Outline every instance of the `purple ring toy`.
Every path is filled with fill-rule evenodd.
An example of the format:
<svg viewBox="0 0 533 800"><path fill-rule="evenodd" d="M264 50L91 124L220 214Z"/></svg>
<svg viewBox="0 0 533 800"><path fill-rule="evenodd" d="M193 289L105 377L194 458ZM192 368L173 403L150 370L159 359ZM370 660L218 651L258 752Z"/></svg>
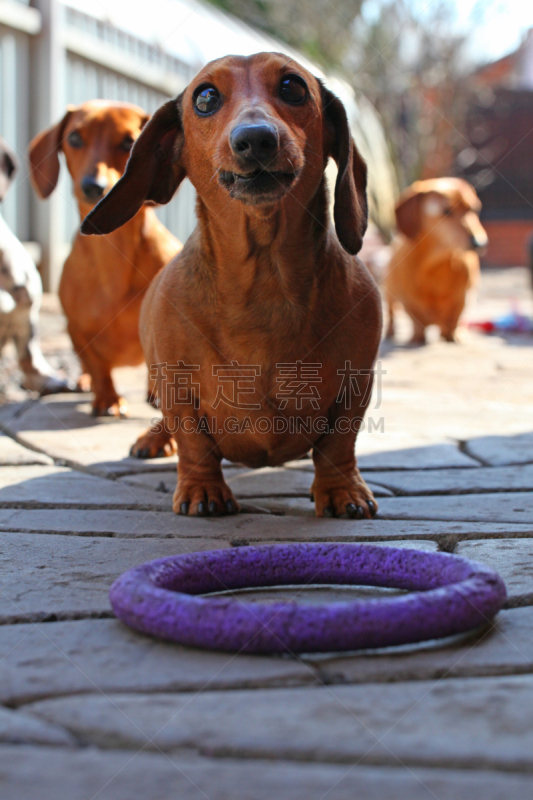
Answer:
<svg viewBox="0 0 533 800"><path fill-rule="evenodd" d="M242 653L328 652L380 647L418 642L464 632L490 620L501 608L506 598L505 585L498 574L485 566L453 555L368 545L342 544L286 544L260 547L250 546L180 555L155 560L127 571L113 583L110 593L111 606L119 619L136 630L188 646ZM223 590L288 585L347 584L400 588L411 593L384 599L376 598L311 606L298 605L295 601L271 604L251 603L225 596L201 597L197 595Z"/></svg>

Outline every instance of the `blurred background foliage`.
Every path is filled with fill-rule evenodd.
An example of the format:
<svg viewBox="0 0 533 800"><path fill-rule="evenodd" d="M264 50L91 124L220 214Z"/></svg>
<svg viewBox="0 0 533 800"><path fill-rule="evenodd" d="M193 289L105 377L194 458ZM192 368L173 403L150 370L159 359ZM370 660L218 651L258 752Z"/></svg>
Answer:
<svg viewBox="0 0 533 800"><path fill-rule="evenodd" d="M472 68L468 53L470 34L499 0L479 0L473 6L466 24L457 25L457 2L451 0L335 0L211 0L218 6L298 49L327 70L337 72L350 82L356 92L363 92L373 104L381 117L399 184L402 188L418 178L442 174L442 164L450 162L451 154L461 147L469 87L465 77Z"/></svg>

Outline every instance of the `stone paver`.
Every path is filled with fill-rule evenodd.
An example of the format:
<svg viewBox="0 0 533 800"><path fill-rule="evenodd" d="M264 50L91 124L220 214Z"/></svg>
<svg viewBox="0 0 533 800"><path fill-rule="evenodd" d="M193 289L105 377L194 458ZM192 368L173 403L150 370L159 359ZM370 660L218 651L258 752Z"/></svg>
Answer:
<svg viewBox="0 0 533 800"><path fill-rule="evenodd" d="M264 468L258 471L247 469L239 470L229 473L227 477L227 483L238 498L281 496L309 496L312 479L307 472L297 470L289 471L282 468Z"/></svg>
<svg viewBox="0 0 533 800"><path fill-rule="evenodd" d="M207 800L325 800L436 800L478 800L524 800L531 794L531 776L484 771L376 767L326 764L301 764L279 761L194 758L190 756L141 752L132 757L131 751L102 751L87 747L78 751L28 746L0 747L0 789L3 800L36 800L35 787L39 787L38 800L87 800L94 797L100 800Z"/></svg>
<svg viewBox="0 0 533 800"><path fill-rule="evenodd" d="M138 487L172 495L175 489L177 481L177 476L176 465L174 462L172 471L153 470L146 472L141 472L132 474L128 474L121 478L120 482L126 485Z"/></svg>
<svg viewBox="0 0 533 800"><path fill-rule="evenodd" d="M237 498L247 498L259 502L259 498L288 497L300 497L309 498L313 477L308 471L295 469L289 470L282 468L265 468L260 470L236 470L227 474L227 482L235 494ZM375 492L376 496L385 496L393 494L386 489L373 483L371 487Z"/></svg>
<svg viewBox="0 0 533 800"><path fill-rule="evenodd" d="M498 571L505 581L508 594L508 606L527 605L533 604L533 539L506 539L497 541L488 541L466 542L459 543L455 551L459 555L484 563Z"/></svg>
<svg viewBox="0 0 533 800"><path fill-rule="evenodd" d="M359 449L358 464L362 470L431 469L462 467L474 467L479 466L479 462L461 451L455 444L431 444L414 447L400 447L396 449L385 449L381 452L366 453Z"/></svg>
<svg viewBox="0 0 533 800"><path fill-rule="evenodd" d="M216 692L206 691L191 698L189 694L82 696L46 700L25 706L25 710L45 720L65 727L84 743L98 746L171 750L187 746L201 754L325 761L343 763L379 763L394 766L398 764L483 769L492 768L521 771L533 769L533 706L530 702L533 680L530 675L476 680L452 679L435 683L423 681L398 684L367 684L363 686L337 686L306 688ZM327 719L327 736L322 726Z"/></svg>
<svg viewBox="0 0 533 800"><path fill-rule="evenodd" d="M529 525L533 524L533 492L510 492L506 493L469 494L465 495L385 498L381 500L378 513L381 517L391 519L426 519L525 523Z"/></svg>
<svg viewBox="0 0 533 800"><path fill-rule="evenodd" d="M531 537L531 525L511 522L506 523L387 519L362 520L316 519L311 509L307 515L292 516L288 513L284 516L243 513L235 517L210 518L186 517L169 512L121 510L77 509L0 509L0 531L53 533L76 536L94 535L121 538L171 538L175 537L224 539L233 544L260 544L266 541L356 541L374 540L431 539L451 546L461 539L479 539L485 536L499 538L506 536ZM283 509L279 502L272 501L267 504L278 509Z"/></svg>
<svg viewBox="0 0 533 800"><path fill-rule="evenodd" d="M140 539L122 539L119 543L104 537L61 537L45 534L38 535L15 533L0 533L0 625L12 622L27 622L53 618L63 619L110 614L111 610L108 595L110 585L122 572L136 565L157 558L200 550L210 550L228 546L223 540L173 539L144 540ZM20 575L26 576L21 583Z"/></svg>
<svg viewBox="0 0 533 800"><path fill-rule="evenodd" d="M65 730L59 726L36 719L33 715L0 707L0 744L33 744L66 746L75 744L75 739Z"/></svg>
<svg viewBox="0 0 533 800"><path fill-rule="evenodd" d="M495 492L533 491L533 465L529 465L471 469L424 470L403 470L369 473L371 479L388 488L398 495L450 495L472 493Z"/></svg>
<svg viewBox="0 0 533 800"><path fill-rule="evenodd" d="M200 692L205 689L250 688L261 686L294 686L318 682L314 669L289 658L249 656L195 650L161 642L133 632L115 620L100 619L21 625L0 626L0 703L19 704L45 697L85 693L106 695L112 692Z"/></svg>
<svg viewBox="0 0 533 800"><path fill-rule="evenodd" d="M378 519L389 520L433 520L452 521L527 524L533 523L533 492L511 492L458 495L436 495L385 497L373 483L369 481L369 486L372 490L376 489L375 494L379 501ZM256 504L261 504L273 513L310 517L314 516L314 506L307 497L250 497L249 502Z"/></svg>
<svg viewBox="0 0 533 800"><path fill-rule="evenodd" d="M0 393L0 793L1 800L141 800L272 800L478 800L525 800L533 795L533 427L531 421L533 337L465 335L460 346L439 342L431 330L428 348L405 347L411 327L400 314L398 343L382 344L381 369L357 448L359 467L379 500L381 514L372 521L317 519L308 497L315 467L308 456L280 467L256 470L223 461L224 474L241 503L243 514L224 518L184 518L171 513L177 457L141 461L128 456L130 446L158 414L144 402L147 366L115 370L116 388L129 400L129 420L92 419L89 394L29 399L5 385ZM252 544L323 542L364 542L434 552L439 549L476 559L499 570L508 586L508 607L481 629L462 636L402 647L352 653L303 654L300 658L236 655L185 648L140 635L113 619L107 593L114 578L129 566L175 553ZM298 586L234 591L236 601L316 603L389 596L397 590L368 587ZM478 318L506 312L510 292L521 298L522 311L533 314L533 303L526 269L483 274ZM43 349L73 365L61 316L45 301Z"/></svg>
<svg viewBox="0 0 533 800"><path fill-rule="evenodd" d="M281 496L309 496L310 488L313 478L305 471L291 471L281 468L267 468L256 470L235 466L224 466L225 479L237 498ZM171 472L155 471L127 475L121 479L122 483L130 485L140 486L160 492L172 494L176 486L177 475L175 471Z"/></svg>
<svg viewBox="0 0 533 800"><path fill-rule="evenodd" d="M62 467L38 466L22 466L16 470L11 467L0 467L0 507L49 507L54 508L70 506L80 508L132 508L157 509L171 506L171 501L143 487L125 485L121 482L108 480Z"/></svg>
<svg viewBox="0 0 533 800"><path fill-rule="evenodd" d="M511 436L491 435L469 440L467 444L467 452L482 462L495 466L514 464L524 464L533 462L533 433L524 433Z"/></svg>
<svg viewBox="0 0 533 800"><path fill-rule="evenodd" d="M19 441L44 452L53 458L58 459L69 465L84 468L107 477L138 471L175 469L176 458L162 458L145 461L128 457L129 449L136 439L150 425L150 419L159 415L145 403L130 404L130 418L118 420L107 418L94 419L90 414L90 404L87 395L72 395L67 398L60 395L42 398L38 403L26 404L21 408L7 406L0 409L0 426L10 434L17 437ZM22 412L15 417L15 411Z"/></svg>
<svg viewBox="0 0 533 800"><path fill-rule="evenodd" d="M44 454L38 453L24 447L14 440L6 435L0 434L0 466L18 466L26 464L52 464L53 462L51 458Z"/></svg>
<svg viewBox="0 0 533 800"><path fill-rule="evenodd" d="M494 626L488 626L473 634L452 639L442 642L433 642L401 648L391 648L348 655L341 654L336 657L317 655L305 657L306 662L317 668L321 679L326 683L355 683L423 680L458 677L472 677L526 673L533 673L533 608L521 608L500 612Z"/></svg>

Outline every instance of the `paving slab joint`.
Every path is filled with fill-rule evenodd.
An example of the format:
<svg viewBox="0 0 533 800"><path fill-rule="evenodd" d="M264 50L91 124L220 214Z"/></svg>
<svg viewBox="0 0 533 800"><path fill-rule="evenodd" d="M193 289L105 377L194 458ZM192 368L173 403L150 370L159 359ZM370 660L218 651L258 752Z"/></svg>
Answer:
<svg viewBox="0 0 533 800"><path fill-rule="evenodd" d="M464 440L458 440L457 444L460 452L475 461L481 466L486 467L492 466L489 462L479 456L472 453L468 445L468 441Z"/></svg>
<svg viewBox="0 0 533 800"><path fill-rule="evenodd" d="M18 614L0 616L0 626L9 625L21 625L28 624L33 625L43 623L73 621L92 619L114 619L115 616L112 610L102 610L93 611L89 610L57 612L22 612Z"/></svg>
<svg viewBox="0 0 533 800"><path fill-rule="evenodd" d="M437 542L439 551L451 554L453 554L456 548L458 541L457 535L449 534L445 534L438 537Z"/></svg>

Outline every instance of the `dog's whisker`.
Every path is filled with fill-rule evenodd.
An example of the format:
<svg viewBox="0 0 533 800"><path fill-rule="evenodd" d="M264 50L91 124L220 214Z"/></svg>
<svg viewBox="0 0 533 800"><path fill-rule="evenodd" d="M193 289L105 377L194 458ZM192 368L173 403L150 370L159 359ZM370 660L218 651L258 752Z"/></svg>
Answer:
<svg viewBox="0 0 533 800"><path fill-rule="evenodd" d="M219 166L215 171L212 176L210 180L210 182L212 182L216 176L220 171L221 170L221 166Z"/></svg>

